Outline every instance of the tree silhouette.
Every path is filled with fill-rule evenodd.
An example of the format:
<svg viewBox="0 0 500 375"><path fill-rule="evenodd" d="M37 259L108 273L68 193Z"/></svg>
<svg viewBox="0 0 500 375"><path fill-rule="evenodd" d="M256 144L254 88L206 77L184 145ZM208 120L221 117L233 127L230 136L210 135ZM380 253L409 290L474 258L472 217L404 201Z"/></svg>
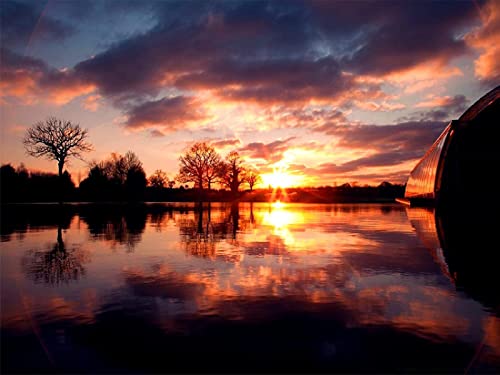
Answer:
<svg viewBox="0 0 500 375"><path fill-rule="evenodd" d="M211 184L219 178L222 164L220 156L213 147L208 145L204 141L193 144L187 152L179 158L180 164L179 175L177 176L177 180L182 183L186 183L193 182L200 192L200 198L204 186L207 186L208 190L211 190Z"/></svg>
<svg viewBox="0 0 500 375"><path fill-rule="evenodd" d="M149 177L148 182L151 187L158 189L164 188L167 184L169 182L166 173L164 172L160 169L158 169Z"/></svg>
<svg viewBox="0 0 500 375"><path fill-rule="evenodd" d="M87 152L92 150L92 145L86 141L88 134L87 130L80 127L79 124L74 124L70 121L58 119L50 116L47 120L38 122L28 129L23 140L24 146L28 155L35 157L46 157L47 159L57 161L59 177L62 181L63 169L68 158L73 157L81 159L82 153Z"/></svg>
<svg viewBox="0 0 500 375"><path fill-rule="evenodd" d="M245 182L246 176L246 169L243 164L243 161L240 156L236 151L231 151L226 157L225 161L222 163L221 178L223 184L230 188L233 196L236 196L239 190L240 185Z"/></svg>
<svg viewBox="0 0 500 375"><path fill-rule="evenodd" d="M125 197L135 200L142 198L147 184L146 176L141 162L135 153L128 151L124 156L113 152L109 158L98 163L94 161L90 165L89 176L80 183L80 190L89 195L94 199L99 199L103 197L110 199L120 199Z"/></svg>
<svg viewBox="0 0 500 375"><path fill-rule="evenodd" d="M68 157L82 158L82 152L87 152L92 150L91 144L86 142L88 133L86 129L82 129L78 124L74 124L69 121L58 119L54 117L50 117L44 122L37 122L34 126L27 130L23 143L28 154L34 157L40 157L44 156L51 160L57 160L59 175L62 175L64 165Z"/></svg>
<svg viewBox="0 0 500 375"><path fill-rule="evenodd" d="M261 176L254 170L249 170L246 174L245 180L248 184L251 192L252 191L253 191L254 186L257 184L262 181Z"/></svg>

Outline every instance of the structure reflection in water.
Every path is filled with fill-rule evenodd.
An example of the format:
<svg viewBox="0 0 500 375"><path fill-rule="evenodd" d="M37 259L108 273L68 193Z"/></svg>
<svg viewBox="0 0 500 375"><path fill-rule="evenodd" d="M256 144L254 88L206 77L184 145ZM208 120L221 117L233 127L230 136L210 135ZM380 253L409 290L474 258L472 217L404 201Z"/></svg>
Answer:
<svg viewBox="0 0 500 375"><path fill-rule="evenodd" d="M500 313L500 301L497 253L499 247L498 234L498 222L491 219L492 212L485 208L458 210L411 207L407 209L407 214L411 223L422 242L430 251L436 262L440 265L442 270L455 284L458 289L467 292L472 297L486 304Z"/></svg>

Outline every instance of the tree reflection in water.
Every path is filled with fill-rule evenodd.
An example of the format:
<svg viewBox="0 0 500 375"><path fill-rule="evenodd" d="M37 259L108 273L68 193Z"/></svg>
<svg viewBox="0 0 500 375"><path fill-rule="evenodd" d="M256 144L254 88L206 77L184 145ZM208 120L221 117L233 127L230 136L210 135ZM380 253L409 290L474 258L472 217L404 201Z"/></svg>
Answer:
<svg viewBox="0 0 500 375"><path fill-rule="evenodd" d="M103 206L90 206L87 210L82 209L80 213L81 218L88 224L89 232L93 238L110 242L113 246L117 244L126 245L127 251L132 252L137 244L140 243L145 228L147 217L147 211L146 207L123 206L117 205L111 207Z"/></svg>
<svg viewBox="0 0 500 375"><path fill-rule="evenodd" d="M236 246L238 243L238 233L246 228L248 219L240 217L239 205L236 201L229 208L224 205L214 210L210 204L204 207L201 203L196 206L193 218L183 216L177 223L179 229L181 240L186 252L191 255L210 258L224 255L217 253L217 244L223 241ZM249 214L253 217L253 211Z"/></svg>
<svg viewBox="0 0 500 375"><path fill-rule="evenodd" d="M43 283L53 285L66 284L73 281L77 281L86 274L84 264L90 262L90 256L88 252L78 247L66 248L62 236L62 226L58 224L57 235L57 241L47 250L30 250L22 261L22 266L28 277L32 278L35 283Z"/></svg>

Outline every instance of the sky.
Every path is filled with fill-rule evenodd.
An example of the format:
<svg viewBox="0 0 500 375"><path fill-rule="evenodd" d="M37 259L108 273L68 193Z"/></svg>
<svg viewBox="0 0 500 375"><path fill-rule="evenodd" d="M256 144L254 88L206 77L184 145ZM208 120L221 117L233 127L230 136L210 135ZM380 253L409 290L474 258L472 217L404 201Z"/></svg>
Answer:
<svg viewBox="0 0 500 375"><path fill-rule="evenodd" d="M172 179L178 172L180 155L194 142L206 141L223 156L235 150L264 176L264 184L278 180L285 186L316 186L349 183L354 184L405 183L409 173L450 120L458 118L468 107L500 82L500 1L234 1L1 1L0 117L0 163L23 164L30 169L56 173L56 162L28 157L21 142L28 127L51 116L67 119L87 129L94 148L82 161L72 159L67 167L76 183L87 175L89 162L103 160L113 152L124 154L131 149L140 159L148 176L160 168Z"/></svg>

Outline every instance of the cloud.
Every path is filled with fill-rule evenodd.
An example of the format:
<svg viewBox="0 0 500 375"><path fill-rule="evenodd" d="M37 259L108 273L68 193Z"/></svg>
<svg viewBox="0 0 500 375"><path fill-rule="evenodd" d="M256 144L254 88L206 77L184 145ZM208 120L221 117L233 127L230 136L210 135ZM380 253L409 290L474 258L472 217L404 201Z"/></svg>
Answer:
<svg viewBox="0 0 500 375"><path fill-rule="evenodd" d="M211 97L215 103L235 102L255 104L267 109L271 105L284 107L277 112L269 112L284 127L307 127L327 134L338 125L348 122L341 110L359 108L370 111L394 111L403 109L404 105L395 101L395 96L384 92L386 83L410 85L407 92L415 92L433 86L437 81L429 81L429 72L439 71L439 77L451 77L461 71L448 66L452 58L470 53L468 45L487 34L478 31L466 41L461 36L478 20L474 6L468 3L423 2L379 4L339 2L254 1L250 2L160 2L133 10L149 16L150 26L139 33L132 31L113 43L101 46L100 52L65 70L54 69L43 61L9 52L6 67L2 67L2 95L28 101L43 97L55 104L65 104L77 96L93 94L84 99L83 106L91 111L98 108L97 94L119 109L126 118L125 127L136 129L153 128L164 133L181 129L190 124L208 119L205 106L193 97ZM440 120L445 118L444 112L429 113L425 116L417 116L406 120ZM75 15L77 7L59 11ZM123 5L134 7L134 2ZM49 23L52 18L42 17ZM416 76L421 80L409 81Z"/></svg>
<svg viewBox="0 0 500 375"><path fill-rule="evenodd" d="M168 97L154 101L145 102L139 105L130 108L126 113L128 118L125 124L127 128L138 129L153 127L160 127L163 132L169 132L181 129L185 127L190 123L197 121L201 121L206 119L207 115L196 98L183 96L177 96L173 97Z"/></svg>
<svg viewBox="0 0 500 375"><path fill-rule="evenodd" d="M482 25L470 33L466 37L466 42L474 48L480 50L480 55L475 61L475 75L481 79L498 84L500 77L500 3L494 0L490 0L481 10Z"/></svg>
<svg viewBox="0 0 500 375"><path fill-rule="evenodd" d="M20 55L8 49L2 48L0 52L2 63L0 67L0 74L2 78L0 83L1 93L1 97L6 98L13 97L25 103L35 102L41 99L56 104L64 104L79 96L87 94L95 90L94 86L86 82L81 80L66 70L58 70L50 67L41 60L30 57Z"/></svg>
<svg viewBox="0 0 500 375"><path fill-rule="evenodd" d="M30 3L14 1L2 1L1 6L0 18L1 30L1 45L5 47L12 47L17 46L24 47L29 44L32 39L39 39L47 41L60 41L74 34L75 30L73 26L61 20L52 18L44 15L44 4L35 2Z"/></svg>
<svg viewBox="0 0 500 375"><path fill-rule="evenodd" d="M384 101L380 103L378 103L371 101L355 101L354 104L359 108L367 111L371 111L375 112L379 111L384 112L400 110L405 108L406 106L404 104L400 103L391 103Z"/></svg>
<svg viewBox="0 0 500 375"><path fill-rule="evenodd" d="M384 167L398 165L407 161L421 158L424 154L421 150L415 149L409 149L407 150L397 150L385 152L377 152L370 156L357 159L339 165L332 163L324 163L319 166L318 172L322 174L326 173L331 174L347 173L357 171L362 168L379 167Z"/></svg>
<svg viewBox="0 0 500 375"><path fill-rule="evenodd" d="M316 106L310 105L295 107L297 106L288 106L280 106L268 108L265 115L267 123L272 123L278 126L288 128L317 128L326 123L343 124L347 124L350 122L346 117L344 112L339 110L335 107L329 106Z"/></svg>
<svg viewBox="0 0 500 375"><path fill-rule="evenodd" d="M238 150L243 153L249 157L255 159L263 159L270 163L274 163L282 159L284 152L289 149L289 142L296 137L290 137L286 139L274 141L266 144L261 142L251 142Z"/></svg>
<svg viewBox="0 0 500 375"><path fill-rule="evenodd" d="M224 140L213 141L210 143L213 147L218 148L225 148L231 146L236 146L242 143L241 142L239 139L222 139Z"/></svg>
<svg viewBox="0 0 500 375"><path fill-rule="evenodd" d="M431 97L427 100L416 104L415 108L434 108L426 111L415 112L404 118L409 120L438 121L442 121L444 120L449 121L457 117L465 111L469 102L464 95L457 95L453 97L448 96L442 97Z"/></svg>
<svg viewBox="0 0 500 375"><path fill-rule="evenodd" d="M327 131L328 135L333 135L338 139L336 147L350 149L370 150L372 154L340 164L334 163L323 163L315 170L319 175L328 174L342 174L356 172L361 172L367 168L397 166L403 163L421 158L446 126L446 123L437 121L415 121L389 125L332 125Z"/></svg>
<svg viewBox="0 0 500 375"><path fill-rule="evenodd" d="M458 31L477 20L477 12L472 2L444 2L432 3L422 2L400 3L392 2L382 6L378 3L361 3L354 7L348 3L344 3L339 6L333 6L330 14L337 13L332 22L341 17L346 17L345 22L352 22L358 26L358 30L362 35L354 52L344 57L341 63L348 69L356 73L383 76L393 72L402 71L425 62L439 60L445 64L455 57L465 55L468 51L467 46L464 40L456 37Z"/></svg>
<svg viewBox="0 0 500 375"><path fill-rule="evenodd" d="M86 109L92 112L96 112L101 105L101 101L100 103L101 96L99 95L90 95L84 99L82 106Z"/></svg>
<svg viewBox="0 0 500 375"><path fill-rule="evenodd" d="M152 129L154 130L151 130L150 135L155 138L160 138L165 136L165 134L160 131L156 129Z"/></svg>
<svg viewBox="0 0 500 375"><path fill-rule="evenodd" d="M74 71L76 75L96 85L102 94L115 97L126 96L153 97L166 87L195 90L212 90L224 100L262 103L277 102L292 102L314 100L345 100L354 96L358 99L371 98L375 92L381 92L377 84L356 82L353 76L344 73L334 55L325 56L314 47L319 37L315 29L318 25L312 24L300 3L276 3L252 2L216 4L204 14L195 11L194 15L174 24L160 19L157 26L145 33L126 39L97 55L76 65Z"/></svg>
<svg viewBox="0 0 500 375"><path fill-rule="evenodd" d="M337 61L330 57L312 60L284 59L277 60L273 59L261 61L243 61L232 59L217 62L207 67L202 71L183 75L174 83L177 87L192 89L214 89L218 95L227 100L263 102L269 104L269 102L302 102L312 100L326 100L330 101L347 96L355 86L355 82L352 76L343 74Z"/></svg>
<svg viewBox="0 0 500 375"><path fill-rule="evenodd" d="M427 101L420 102L415 105L416 108L435 107L441 107L458 106L463 107L467 101L464 95L458 95L454 97L447 96L443 97L429 97Z"/></svg>

